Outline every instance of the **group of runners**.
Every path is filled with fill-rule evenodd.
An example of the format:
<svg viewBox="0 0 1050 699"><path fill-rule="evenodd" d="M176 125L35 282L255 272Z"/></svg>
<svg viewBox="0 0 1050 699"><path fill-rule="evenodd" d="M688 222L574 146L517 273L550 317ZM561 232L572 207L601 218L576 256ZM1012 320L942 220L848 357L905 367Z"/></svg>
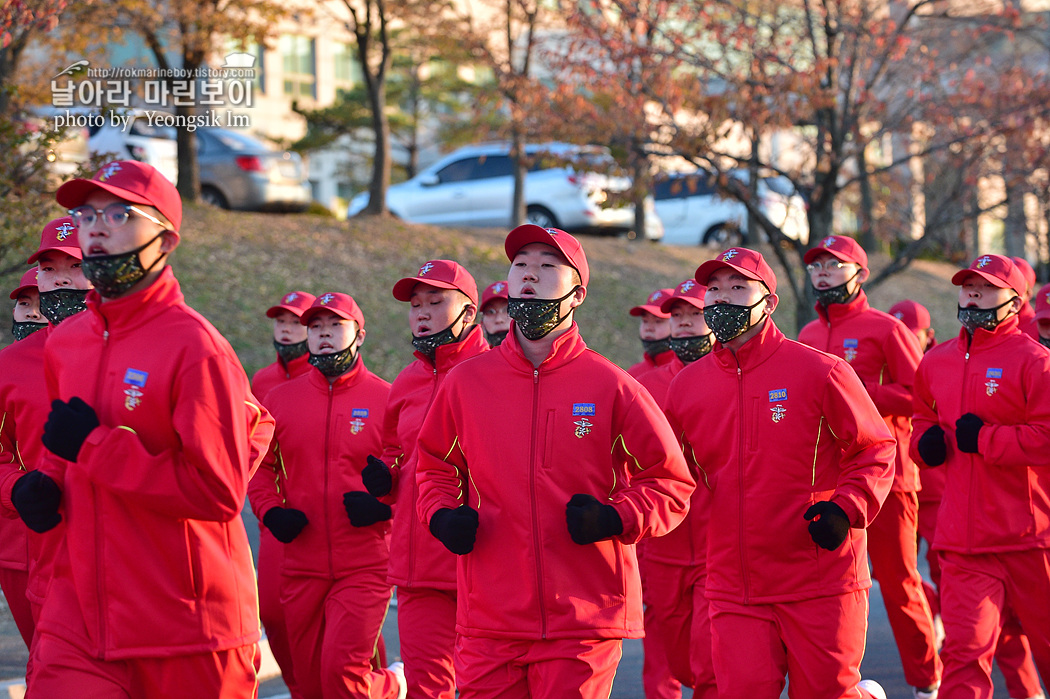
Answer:
<svg viewBox="0 0 1050 699"><path fill-rule="evenodd" d="M785 686L795 699L883 697L881 686L860 676L868 619L869 556L914 697L991 697L994 656L1015 699L1041 696L1038 674L1050 672L1050 288L1032 293L1036 278L1022 260L984 254L952 278L959 292L959 336L937 344L925 308L907 300L884 314L869 305L862 286L869 273L865 251L849 236L830 236L805 254L819 317L791 341L775 324L777 277L758 251L733 247L629 311L639 318L644 360L626 372L586 346L573 315L587 297L590 267L577 237L526 223L505 239L509 275L483 289L458 261L427 260L390 290L405 305L415 357L390 384L367 369L367 316L346 289L286 290L268 310L277 360L248 379L227 340L185 303L167 258L179 243L183 205L175 188L148 164L116 160L92 177L65 182L55 196L71 215L48 223L14 298L14 343L0 352L0 583L29 650L28 697L254 697L260 620L293 698L608 697L626 638L645 637L645 695L738 698L778 698ZM400 661L388 665L381 630L396 588ZM257 575L240 514L246 496L261 525ZM931 585L917 573L918 536L929 540Z"/></svg>

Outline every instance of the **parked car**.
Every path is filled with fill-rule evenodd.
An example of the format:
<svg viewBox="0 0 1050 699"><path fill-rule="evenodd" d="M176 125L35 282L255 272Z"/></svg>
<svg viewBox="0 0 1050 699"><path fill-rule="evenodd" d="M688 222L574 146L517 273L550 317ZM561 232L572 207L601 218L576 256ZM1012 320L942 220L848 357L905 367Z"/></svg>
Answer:
<svg viewBox="0 0 1050 699"><path fill-rule="evenodd" d="M223 208L249 210L275 210L306 211L312 198L305 165L300 155L290 151L276 151L258 139L238 131L215 127L197 128L197 147L202 199L207 203ZM94 126L90 144L94 154L108 153L120 158L130 158L151 164L174 183L178 173L176 131L174 127L154 124L144 117L145 110L131 110L136 117L127 128L115 127L109 119L101 126Z"/></svg>
<svg viewBox="0 0 1050 699"><path fill-rule="evenodd" d="M747 224L748 214L744 204L717 191L713 174L703 170L688 173L674 173L657 181L653 193L656 209L664 225L663 243L678 245L708 245L721 249L751 242ZM760 177L758 184L759 205L762 212L790 238L806 243L809 234L805 200L786 177ZM746 183L749 173L745 170L735 170L729 174Z"/></svg>
<svg viewBox="0 0 1050 699"><path fill-rule="evenodd" d="M487 143L463 147L444 157L409 180L389 187L386 206L395 215L407 221L449 226L509 227L513 193L513 164L507 143ZM526 219L538 225L573 231L624 232L634 227L634 210L632 205L610 205L612 200L629 189L630 179L606 175L612 162L609 151L603 147L547 143L526 145L526 154L539 156L525 177ZM367 206L370 195L366 192L353 197L348 207L348 216L356 215ZM659 218L654 214L647 217L646 238L659 239L663 233Z"/></svg>

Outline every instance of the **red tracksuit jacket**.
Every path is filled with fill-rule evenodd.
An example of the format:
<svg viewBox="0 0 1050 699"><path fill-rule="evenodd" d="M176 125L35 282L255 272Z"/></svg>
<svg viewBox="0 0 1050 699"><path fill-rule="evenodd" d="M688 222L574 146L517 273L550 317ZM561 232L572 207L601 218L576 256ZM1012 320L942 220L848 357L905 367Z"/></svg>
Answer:
<svg viewBox="0 0 1050 699"><path fill-rule="evenodd" d="M992 332L977 329L970 344L965 330L956 338L937 345L925 355L918 369L915 396L913 455L918 460L917 442L929 427L938 423L945 433L948 460L938 468L945 471L945 486L938 517L934 548L964 553L985 553L1050 548L1050 428L1050 352L1020 332L1017 319L1011 316ZM964 413L974 413L985 422L979 433L978 454L961 453L956 447L955 422Z"/></svg>
<svg viewBox="0 0 1050 699"><path fill-rule="evenodd" d="M643 375L651 370L677 360L677 357L673 351L666 350L653 357L647 353L643 353L643 359L628 368L627 373L637 380Z"/></svg>
<svg viewBox="0 0 1050 699"><path fill-rule="evenodd" d="M237 648L257 641L259 634L255 578L250 548L240 515L249 479L252 441L271 434L254 434L244 415L251 399L246 375L230 345L204 318L187 306L169 267L154 284L135 294L102 303L95 291L88 294L88 310L62 323L49 337L45 352L49 396L67 401L77 395L94 408L101 424L88 435L74 464L49 454L41 466L61 486L67 524L38 631L80 639L78 643L101 660L168 656Z"/></svg>
<svg viewBox="0 0 1050 699"><path fill-rule="evenodd" d="M392 495L382 499L392 504L398 503L403 506L395 507L391 540L391 554L388 579L392 584L450 590L456 590L456 557L431 535L415 514L415 505L418 495L416 480L416 447L419 431L439 387L452 367L488 351L481 327L475 325L461 341L438 347L433 364L424 354L414 353L417 359L400 372L391 388L384 429L382 458L391 468L393 478Z"/></svg>
<svg viewBox="0 0 1050 699"><path fill-rule="evenodd" d="M641 637L643 628L640 586L633 544L644 537L663 535L682 522L694 484L665 418L648 392L615 365L586 347L575 324L555 341L550 355L537 370L524 356L514 335L513 327L502 345L452 371L439 390L419 436L417 480L419 486L418 515L426 524L437 510L467 504L478 511L480 521L474 552L458 558L457 632L471 636L522 639ZM575 493L590 494L615 507L623 523L622 535L580 547L571 540L566 524L566 504Z"/></svg>
<svg viewBox="0 0 1050 699"><path fill-rule="evenodd" d="M309 363L309 355L307 354L293 360L285 365L280 359L256 372L251 379L251 387L254 395L261 400L265 399L270 390L290 380L306 374L313 368Z"/></svg>
<svg viewBox="0 0 1050 699"><path fill-rule="evenodd" d="M834 304L826 308L819 303L815 306L820 319L809 323L799 332L798 341L847 360L859 376L897 443L893 491L913 492L921 489L917 466L909 455L909 443L911 431L912 397L915 372L922 357L922 350L912 332L897 318L869 306L865 292L861 289L855 298L847 304Z"/></svg>
<svg viewBox="0 0 1050 699"><path fill-rule="evenodd" d="M670 385L666 410L671 425L682 438L686 456L705 476L712 489L708 542L707 597L745 604L791 602L841 594L870 587L865 528L875 517L892 484L894 443L880 415L855 374L843 360L787 339L769 318L760 333L744 344L736 354L718 344L713 352L683 369ZM830 499L845 511L853 528L843 545L829 552L812 542L803 514L813 503Z"/></svg>
<svg viewBox="0 0 1050 699"><path fill-rule="evenodd" d="M303 511L310 522L292 542L284 545L283 572L287 574L335 579L365 567L386 566L389 552L385 538L390 526L387 521L360 528L352 527L342 502L345 491L365 491L360 476L368 455L380 452L381 433L390 384L368 371L360 357L352 369L332 383L312 366L310 372L271 390L264 403L276 420L276 432L268 454L248 488L252 509L260 519L274 506L294 508Z"/></svg>

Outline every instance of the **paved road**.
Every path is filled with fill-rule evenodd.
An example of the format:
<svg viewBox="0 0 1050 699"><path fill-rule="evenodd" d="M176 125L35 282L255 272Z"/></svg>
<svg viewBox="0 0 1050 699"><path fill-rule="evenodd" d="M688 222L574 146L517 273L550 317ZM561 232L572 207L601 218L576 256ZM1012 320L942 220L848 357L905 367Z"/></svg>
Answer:
<svg viewBox="0 0 1050 699"><path fill-rule="evenodd" d="M862 676L879 681L887 691L889 699L912 699L911 689L905 684L901 671L900 663L876 583L872 589L867 650L862 667ZM8 611L0 596L0 680L23 676L27 654ZM612 699L643 699L641 680L642 651L640 641L627 641L624 645L624 654L611 695ZM399 647L397 634L395 607L388 616L384 630L390 662L398 659ZM276 699L288 693L280 679L268 682L261 687L260 696ZM245 518L253 548L257 547L258 532L256 520L246 511ZM1001 674L995 669L996 696L1008 697ZM692 693L686 690L683 696L690 697Z"/></svg>

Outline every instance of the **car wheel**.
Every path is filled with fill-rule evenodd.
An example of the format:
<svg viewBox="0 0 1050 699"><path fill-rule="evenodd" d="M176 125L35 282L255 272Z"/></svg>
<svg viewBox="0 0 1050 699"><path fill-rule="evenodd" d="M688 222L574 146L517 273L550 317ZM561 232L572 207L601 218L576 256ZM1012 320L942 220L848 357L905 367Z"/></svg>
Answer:
<svg viewBox="0 0 1050 699"><path fill-rule="evenodd" d="M229 204L225 197L217 188L210 186L204 186L201 190L201 200L206 204L224 209L229 209Z"/></svg>
<svg viewBox="0 0 1050 699"><path fill-rule="evenodd" d="M710 228L703 236L703 244L712 247L723 249L739 246L746 242L746 238L740 230L735 226L719 224Z"/></svg>
<svg viewBox="0 0 1050 699"><path fill-rule="evenodd" d="M545 228L558 228L558 222L554 215L546 208L539 206L529 206L526 212L526 222Z"/></svg>

